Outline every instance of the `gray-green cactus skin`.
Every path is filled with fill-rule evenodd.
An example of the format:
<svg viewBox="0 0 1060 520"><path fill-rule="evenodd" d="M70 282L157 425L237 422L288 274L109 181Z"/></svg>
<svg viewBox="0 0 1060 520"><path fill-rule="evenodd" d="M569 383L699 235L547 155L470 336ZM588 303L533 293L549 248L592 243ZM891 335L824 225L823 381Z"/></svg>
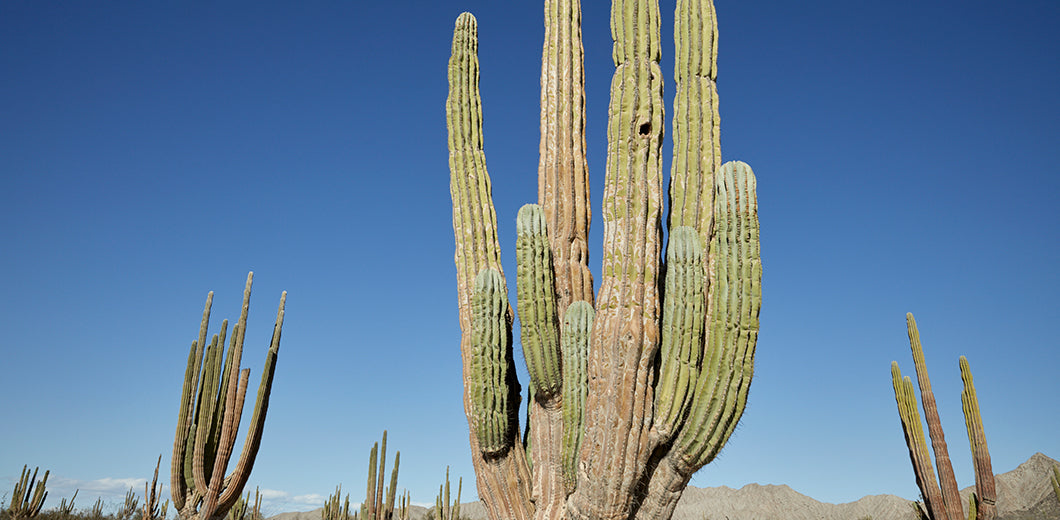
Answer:
<svg viewBox="0 0 1060 520"><path fill-rule="evenodd" d="M198 339L192 343L189 354L179 412L172 459L170 488L174 505L183 520L221 520L240 498L251 472L262 437L278 352L285 310L286 292L282 293L244 448L232 473L225 475L236 441L249 379L249 369L240 369L253 277L252 271L246 279L241 314L230 339L226 338L228 321L223 320L220 331L207 341L213 294L208 294L200 326ZM226 339L230 341L226 356L225 347Z"/></svg>
<svg viewBox="0 0 1060 520"><path fill-rule="evenodd" d="M517 442L518 383L514 379L510 341L511 309L500 293L506 294L491 183L483 154L482 109L478 88L477 22L466 12L457 19L450 62L447 114L465 398L479 492L492 519L668 519L693 473L716 457L743 414L752 377L761 301L761 271L755 175L744 162L721 163L716 83L717 27L711 0L678 0L674 31L676 46L673 157L669 190L668 241L664 260L662 147L664 124L659 7L653 0L613 0L611 18L615 67L609 107L607 169L600 212L604 225L600 289L595 295L588 265L589 187L584 148L584 80L579 1L546 0L542 71L541 152L537 204L524 205L516 219L517 306L523 352L530 378L525 442Z"/></svg>
<svg viewBox="0 0 1060 520"><path fill-rule="evenodd" d="M366 497L361 506L358 517L362 520L393 520L397 494L396 492L400 462L400 451L396 452L390 479L388 487L385 481L387 437L387 430L383 431L381 443L375 443L370 452L368 476L366 490Z"/></svg>
<svg viewBox="0 0 1060 520"><path fill-rule="evenodd" d="M551 252L543 209L538 204L527 204L520 209L516 220L517 238L516 248L517 266L517 310L520 317L520 327L522 347L535 396L542 400L550 399L558 394L562 386L562 372L555 292L555 277L553 272Z"/></svg>

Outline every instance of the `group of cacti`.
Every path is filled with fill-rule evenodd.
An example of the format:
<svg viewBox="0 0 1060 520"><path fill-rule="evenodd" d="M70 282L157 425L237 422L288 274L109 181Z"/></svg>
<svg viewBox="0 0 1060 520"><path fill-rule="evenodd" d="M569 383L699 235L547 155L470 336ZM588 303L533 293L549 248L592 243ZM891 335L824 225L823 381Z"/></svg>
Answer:
<svg viewBox="0 0 1060 520"><path fill-rule="evenodd" d="M18 480L14 487L10 501L6 511L13 519L18 520L36 517L40 512L47 496L46 485L50 471L46 470L42 479L37 481L39 467L35 468L31 475L28 470L28 465L25 465Z"/></svg>
<svg viewBox="0 0 1060 520"><path fill-rule="evenodd" d="M385 481L387 435L385 429L382 436L382 448L379 442L374 444L370 453L366 497L362 502L359 510L351 510L349 493L342 499L341 485L337 486L335 493L326 500L321 511L321 520L408 520L410 512L410 498L407 490L397 495L397 487L400 459L400 451L396 452L389 485Z"/></svg>
<svg viewBox="0 0 1060 520"><path fill-rule="evenodd" d="M914 385L908 376L903 378L897 362L892 362L892 380L900 417L916 479L924 500L921 516L934 520L993 520L997 516L995 483L970 367L966 358L961 355L959 363L963 384L962 401L968 435L974 462L976 491L969 500L969 514L965 517L930 381L915 319L911 313L906 316L908 333L926 422L938 472L937 479L925 438L916 399Z"/></svg>
<svg viewBox="0 0 1060 520"><path fill-rule="evenodd" d="M662 144L664 130L659 6L655 0L614 0L611 19L615 65L609 114L607 167L602 210L604 226L602 281L596 295L588 265L589 187L585 149L581 10L578 0L546 0L541 85L541 137L537 203L522 207L516 220L517 300L523 356L530 376L526 435L521 440L517 417L521 392L514 366L512 321L483 146L476 19L467 12L457 19L449 67L448 128L465 404L480 498L493 519L669 518L692 474L718 455L742 415L752 374L759 315L761 271L754 173L744 162L721 163L716 84L717 24L710 0L680 0L675 15L674 147L669 190L669 238L663 265L663 195Z"/></svg>

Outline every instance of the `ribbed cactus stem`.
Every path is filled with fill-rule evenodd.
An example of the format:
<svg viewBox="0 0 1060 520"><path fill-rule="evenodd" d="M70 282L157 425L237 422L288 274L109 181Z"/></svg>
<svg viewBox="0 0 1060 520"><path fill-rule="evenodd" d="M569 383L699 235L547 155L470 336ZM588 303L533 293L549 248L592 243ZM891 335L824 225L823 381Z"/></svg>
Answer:
<svg viewBox="0 0 1060 520"><path fill-rule="evenodd" d="M520 328L523 352L534 391L539 401L548 401L559 394L562 384L559 336L555 290L555 278L553 273L551 251L546 230L545 216L541 207L535 204L527 204L520 209L516 220L517 238L516 248L517 266L517 309L520 319Z"/></svg>
<svg viewBox="0 0 1060 520"><path fill-rule="evenodd" d="M758 319L761 303L761 270L755 177L749 166L741 162L729 162L724 165L715 177L714 210L714 230L709 249L711 279L709 318L705 353L688 420L675 441L684 461L693 471L713 460L731 435L744 410L751 380L759 325Z"/></svg>
<svg viewBox="0 0 1060 520"><path fill-rule="evenodd" d="M924 433L913 384L909 377L903 378L897 362L892 362L891 371L894 390L900 418L916 481L925 501L925 506L931 518L943 520L947 518L941 493L932 465L929 451Z"/></svg>
<svg viewBox="0 0 1060 520"><path fill-rule="evenodd" d="M563 323L562 336L563 378L563 434L562 457L564 484L569 495L576 488L578 459L584 434L583 425L588 384L586 364L591 332L593 327L594 308L587 301L577 301L568 306Z"/></svg>
<svg viewBox="0 0 1060 520"><path fill-rule="evenodd" d="M171 468L171 492L179 513L184 519L213 520L223 518L239 499L250 474L260 443L272 385L283 323L286 292L281 294L276 320L243 450L234 469L226 476L226 472L235 444L249 380L249 369L239 369L245 335L253 273L249 273L244 291L243 305L239 320L233 329L226 357L224 349L228 321L222 324L221 332L213 336L207 348L206 340L213 294L208 295L197 341L193 342L189 355L180 407Z"/></svg>
<svg viewBox="0 0 1060 520"><path fill-rule="evenodd" d="M480 448L485 455L497 456L512 446L513 436L510 419L513 413L513 404L508 399L510 392L506 358L506 353L510 346L510 324L507 313L508 305L507 296L500 273L493 269L484 269L475 278L472 302L472 355L469 385L473 403L472 418L473 430L477 436Z"/></svg>
<svg viewBox="0 0 1060 520"><path fill-rule="evenodd" d="M543 207L550 233L556 278L557 303L560 315L571 302L583 300L593 302L592 276L588 266L588 233L591 217L589 205L589 180L585 147L584 75L580 1L576 0L545 0L545 35L542 56L541 89L541 133L538 184L538 202Z"/></svg>
<svg viewBox="0 0 1060 520"><path fill-rule="evenodd" d="M531 501L530 476L525 454L521 448L509 450L518 434L516 430L519 390L515 375L513 352L501 353L500 365L490 366L484 356L483 345L472 340L485 326L472 312L475 278L485 269L493 269L499 279L496 292L506 292L500 261L500 250L497 239L496 214L491 197L491 186L483 152L482 111L478 82L479 78L477 24L471 13L462 13L456 21L449 67L449 94L446 105L449 150L450 180L456 248L457 283L461 332L461 349L464 379L464 405L471 432L471 451L480 495L494 497L484 502L491 517L527 520L533 516L534 507ZM502 314L510 328L511 311L505 300ZM507 346L511 343L502 336L511 334L509 329L495 340ZM502 381L502 386L490 390L487 385ZM478 332L473 324L478 319Z"/></svg>
<svg viewBox="0 0 1060 520"><path fill-rule="evenodd" d="M994 475L981 417L979 405L970 366L965 356L960 356L959 363L963 385L962 398L962 403L974 465L976 490L975 497L977 513L976 520L994 520L997 515L996 501L997 497Z"/></svg>
<svg viewBox="0 0 1060 520"><path fill-rule="evenodd" d="M944 434L938 412L936 403L926 367L926 363L915 319L911 313L907 313L907 330L911 348L926 421L937 468L940 486L945 510L949 518L956 519L963 517L963 509Z"/></svg>
<svg viewBox="0 0 1060 520"><path fill-rule="evenodd" d="M145 482L144 502L142 511L141 520L154 520L160 518L159 502L162 489L161 485L157 483L159 469L162 456L160 454L158 458L152 479L150 483Z"/></svg>
<svg viewBox="0 0 1060 520"><path fill-rule="evenodd" d="M611 85L611 99L609 111L607 167L601 214L604 222L602 275L588 365L590 388L586 409L586 429L581 461L586 471L571 499L570 508L576 517L613 518L631 511L634 489L639 486L653 448L645 439L651 427L653 364L659 341L659 258L661 250L662 165L661 148L664 126L662 76L658 62L660 57L659 12L657 3L616 0L612 3L611 20L615 69Z"/></svg>
<svg viewBox="0 0 1060 520"><path fill-rule="evenodd" d="M667 265L663 305L662 340L660 348L660 371L655 392L655 411L654 424L661 442L667 442L683 420L691 402L691 394L698 378L703 348L703 330L706 314L704 286L705 262L704 253L695 229L688 226L681 226L671 232L667 249Z"/></svg>
<svg viewBox="0 0 1060 520"><path fill-rule="evenodd" d="M675 46L675 89L673 120L673 157L671 168L669 229L689 225L697 230L702 244L709 244L713 203L713 176L721 165L719 103L716 84L717 24L713 3L708 0L679 0L676 7L674 32Z"/></svg>

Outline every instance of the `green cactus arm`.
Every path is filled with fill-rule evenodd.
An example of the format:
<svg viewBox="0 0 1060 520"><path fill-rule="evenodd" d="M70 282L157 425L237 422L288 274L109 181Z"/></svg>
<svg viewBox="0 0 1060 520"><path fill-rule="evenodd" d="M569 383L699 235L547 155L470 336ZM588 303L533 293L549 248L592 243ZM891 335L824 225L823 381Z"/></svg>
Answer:
<svg viewBox="0 0 1060 520"><path fill-rule="evenodd" d="M387 517L392 517L394 511L396 495L397 495L397 487L400 459L400 451L395 453L394 465L391 474L389 487L387 492L386 505L385 509Z"/></svg>
<svg viewBox="0 0 1060 520"><path fill-rule="evenodd" d="M576 0L545 0L545 34L542 55L541 90L541 133L538 178L538 203L542 206L548 224L556 282L557 315L561 316L569 304L575 301L593 301L592 275L588 266L588 232L591 220L588 167L586 158L585 129L584 53L582 43L580 2Z"/></svg>
<svg viewBox="0 0 1060 520"><path fill-rule="evenodd" d="M701 244L709 244L713 207L713 176L721 165L719 105L716 83L717 65L717 22L713 2L706 0L678 0L675 12L674 38L675 42L675 90L673 124L673 159L671 165L669 229L689 225L697 230Z"/></svg>
<svg viewBox="0 0 1060 520"><path fill-rule="evenodd" d="M370 452L366 493L366 497L361 506L362 512L367 512L368 516L374 518L375 512L375 506L374 502L376 494L375 492L377 481L378 442L376 442Z"/></svg>
<svg viewBox="0 0 1060 520"><path fill-rule="evenodd" d="M178 414L178 420L171 462L171 494L176 510L183 510L185 497L193 486L191 459L194 443L194 424L196 396L200 393L198 382L201 362L205 345L213 297L213 291L208 293L201 321L198 339L192 343L189 353L181 399Z"/></svg>
<svg viewBox="0 0 1060 520"><path fill-rule="evenodd" d="M975 476L976 500L979 511L977 514L978 520L992 520L997 516L996 505L997 496L994 475L981 417L979 405L970 366L965 356L960 356L959 363L963 385L962 396L962 403L973 459Z"/></svg>
<svg viewBox="0 0 1060 520"><path fill-rule="evenodd" d="M517 309L520 320L520 332L523 351L535 396L539 401L548 401L560 394L562 383L559 336L555 290L555 280L544 212L537 204L527 204L520 209L516 220L517 234L516 254L517 260Z"/></svg>
<svg viewBox="0 0 1060 520"><path fill-rule="evenodd" d="M472 430L477 435L480 448L484 454L497 457L513 446L514 437L511 418L516 409L510 401L509 373L506 358L510 345L511 327L507 312L508 303L500 273L493 269L485 269L476 276L472 301L472 350L471 369L467 384L470 388L472 400Z"/></svg>
<svg viewBox="0 0 1060 520"><path fill-rule="evenodd" d="M493 518L527 519L533 516L534 507L531 499L530 476L525 454L521 447L492 455L479 447L479 437L489 435L475 431L482 417L476 403L482 398L481 385L473 382L474 375L486 369L475 365L472 341L472 298L474 278L484 269L490 268L502 274L496 230L496 214L491 198L491 187L482 146L482 107L478 88L479 68L477 53L477 22L469 12L458 17L455 25L451 57L449 63L449 94L446 105L449 150L450 188L453 206L453 223L456 246L455 261L457 269L458 305L461 328L461 352L464 377L464 404L471 431L469 438L479 491L483 495L497 498L484 502ZM514 376L514 356L509 347L504 367L498 370L512 374L507 388L511 391L511 403L517 404L519 397L518 383ZM505 312L510 324L511 311L507 308Z"/></svg>
<svg viewBox="0 0 1060 520"><path fill-rule="evenodd" d="M667 251L667 264L662 315L662 341L660 347L660 370L655 391L655 411L653 427L661 443L667 442L684 419L692 400L692 392L698 379L703 345L703 327L706 315L704 285L705 264L703 250L694 227L682 226L671 231Z"/></svg>
<svg viewBox="0 0 1060 520"><path fill-rule="evenodd" d="M587 358L594 317L594 309L588 301L577 301L568 306L563 323L562 344L563 375L564 381L562 390L563 410L563 434L562 456L564 484L568 495L576 488L577 478L577 468L580 450L584 435L583 423L585 410L585 403L588 390Z"/></svg>
<svg viewBox="0 0 1060 520"><path fill-rule="evenodd" d="M586 404L585 433L581 462L586 470L567 506L577 516L610 518L631 510L633 490L639 486L653 448L646 440L653 406L651 380L659 333L659 259L661 248L661 201L662 183L661 146L664 127L663 118L662 76L659 66L659 13L657 3L617 0L612 3L611 17L615 71L611 85L606 176L601 213L604 223L601 285L596 304L593 339L588 362L590 389Z"/></svg>

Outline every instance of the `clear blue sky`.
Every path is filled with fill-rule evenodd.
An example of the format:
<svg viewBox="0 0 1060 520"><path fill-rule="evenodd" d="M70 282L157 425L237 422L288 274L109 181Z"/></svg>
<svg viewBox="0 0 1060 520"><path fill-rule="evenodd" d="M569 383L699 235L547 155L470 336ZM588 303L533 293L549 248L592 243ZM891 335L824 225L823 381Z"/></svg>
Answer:
<svg viewBox="0 0 1060 520"><path fill-rule="evenodd" d="M369 448L385 428L402 456L400 483L419 502L431 502L446 469L473 482L463 410L444 111L447 63L454 19L466 9L479 17L486 150L508 263L512 261L515 211L536 196L542 7L536 2L43 2L0 2L0 277L6 297L0 299L1 489L8 489L24 463L52 470L50 507L79 487L78 503L119 499L127 484L148 478L159 452L168 468L184 364L208 291L215 291L214 322L236 316L247 270L257 274L244 362L256 387L280 291L289 291L283 338L266 430L250 485L270 490L267 513L313 508L340 483L361 499ZM994 469L1006 472L1038 451L1060 459L1060 339L1060 105L1055 94L1060 83L1060 4L1054 1L939 0L890 2L718 0L723 158L750 162L758 176L765 287L756 371L745 418L720 458L694 477L693 486L784 484L823 501L842 502L881 492L917 497L893 399L888 366L893 359L912 372L903 315L916 313L959 482L974 482L959 399L958 355L967 355L974 371ZM607 4L584 4L589 158L596 204L604 176L606 108L611 67ZM602 228L597 217L592 233L592 264L597 265ZM669 42L673 4L665 2L663 36Z"/></svg>

